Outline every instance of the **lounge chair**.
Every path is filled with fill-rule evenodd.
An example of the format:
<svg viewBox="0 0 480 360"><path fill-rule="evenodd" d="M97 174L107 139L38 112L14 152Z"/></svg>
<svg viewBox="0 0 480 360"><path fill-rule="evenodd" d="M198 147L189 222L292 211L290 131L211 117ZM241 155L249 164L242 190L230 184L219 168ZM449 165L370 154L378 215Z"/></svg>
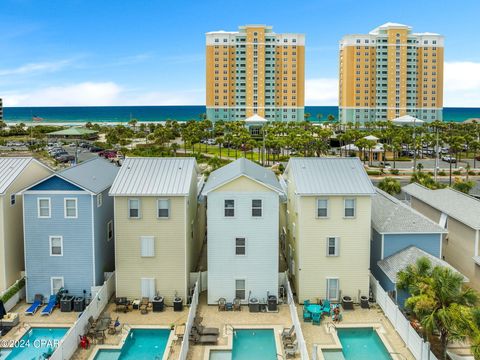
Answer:
<svg viewBox="0 0 480 360"><path fill-rule="evenodd" d="M207 335L191 334L190 336L190 340L194 342L194 344L216 344L218 341L218 336L212 335Z"/></svg>
<svg viewBox="0 0 480 360"><path fill-rule="evenodd" d="M313 325L317 324L315 325L320 325L321 318L321 314L319 313L316 313L312 314L312 323Z"/></svg>
<svg viewBox="0 0 480 360"><path fill-rule="evenodd" d="M285 354L287 357L291 357L289 356L295 357L298 347L298 342L296 341L291 344L288 345L284 347Z"/></svg>
<svg viewBox="0 0 480 360"><path fill-rule="evenodd" d="M25 315L34 315L43 304L43 299L44 299L43 295L40 294L36 294L34 298L34 301L32 305L26 310L25 311Z"/></svg>
<svg viewBox="0 0 480 360"><path fill-rule="evenodd" d="M310 322L312 319L312 315L305 307L303 310L303 320L306 322Z"/></svg>
<svg viewBox="0 0 480 360"><path fill-rule="evenodd" d="M241 300L237 298L236 297L233 301L233 311L241 311Z"/></svg>
<svg viewBox="0 0 480 360"><path fill-rule="evenodd" d="M196 331L198 335L214 335L218 336L220 332L219 329L220 328L210 327L204 327L203 325L197 324L191 329L195 331Z"/></svg>
<svg viewBox="0 0 480 360"><path fill-rule="evenodd" d="M52 312L57 303L56 300L56 295L51 295L48 302L47 306L41 311L41 316L45 315L49 316Z"/></svg>
<svg viewBox="0 0 480 360"><path fill-rule="evenodd" d="M139 310L141 311L141 314L147 314L148 312L149 298L147 297L143 297L139 306Z"/></svg>
<svg viewBox="0 0 480 360"><path fill-rule="evenodd" d="M325 313L327 313L329 316L331 312L331 305L329 300L328 299L323 301L322 311L320 312Z"/></svg>
<svg viewBox="0 0 480 360"><path fill-rule="evenodd" d="M293 324L290 328L284 328L281 334L282 341L283 340L287 338L291 338L295 330L295 329Z"/></svg>
<svg viewBox="0 0 480 360"><path fill-rule="evenodd" d="M220 298L218 301L218 311L226 311L226 299L224 298Z"/></svg>

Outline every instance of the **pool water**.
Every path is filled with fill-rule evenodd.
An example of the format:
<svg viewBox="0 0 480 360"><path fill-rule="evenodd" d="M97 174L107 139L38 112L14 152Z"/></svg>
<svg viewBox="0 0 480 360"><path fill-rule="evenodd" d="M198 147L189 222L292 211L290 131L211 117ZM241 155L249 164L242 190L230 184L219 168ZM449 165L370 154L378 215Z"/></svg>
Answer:
<svg viewBox="0 0 480 360"><path fill-rule="evenodd" d="M141 360L161 360L164 354L170 333L170 329L131 329L121 350L99 350L95 356L95 360L132 360L136 359Z"/></svg>
<svg viewBox="0 0 480 360"><path fill-rule="evenodd" d="M275 337L273 329L234 329L232 351L224 350L211 351L209 359L212 360L277 360L277 355Z"/></svg>
<svg viewBox="0 0 480 360"><path fill-rule="evenodd" d="M344 360L368 360L372 359L379 360L390 360L392 359L385 346L375 330L372 328L344 328L346 329L338 328L337 333L340 341L342 345ZM329 359L335 359L333 356Z"/></svg>
<svg viewBox="0 0 480 360"><path fill-rule="evenodd" d="M28 360L42 358L44 353L52 353L67 332L69 328L32 328L19 340L14 348L10 350L2 350L0 353L1 358L6 355L5 359Z"/></svg>
<svg viewBox="0 0 480 360"><path fill-rule="evenodd" d="M324 360L345 360L345 358L341 350L322 350L322 355L323 353Z"/></svg>

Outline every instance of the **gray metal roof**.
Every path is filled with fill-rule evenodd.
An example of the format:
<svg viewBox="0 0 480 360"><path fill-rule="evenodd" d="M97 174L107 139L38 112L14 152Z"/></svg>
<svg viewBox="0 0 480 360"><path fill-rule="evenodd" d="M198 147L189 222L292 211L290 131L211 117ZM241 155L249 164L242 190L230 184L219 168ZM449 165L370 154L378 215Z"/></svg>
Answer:
<svg viewBox="0 0 480 360"><path fill-rule="evenodd" d="M185 196L189 194L193 176L193 172L198 173L198 169L194 158L183 158L179 157L167 158L126 158L110 190L110 195L119 196Z"/></svg>
<svg viewBox="0 0 480 360"><path fill-rule="evenodd" d="M358 158L290 158L286 170L287 175L290 171L293 176L296 188L296 192L301 195L371 195L375 194L375 189L370 180L361 162Z"/></svg>
<svg viewBox="0 0 480 360"><path fill-rule="evenodd" d="M31 161L37 161L31 157L0 157L0 194L4 194L7 189L13 182L21 173L27 166Z"/></svg>
<svg viewBox="0 0 480 360"><path fill-rule="evenodd" d="M413 197L418 199L436 209L474 229L480 229L480 200L473 197L450 188L431 190L416 183L412 183L402 188L403 191Z"/></svg>
<svg viewBox="0 0 480 360"><path fill-rule="evenodd" d="M95 193L99 193L111 186L120 168L104 158L97 157L61 171L57 172L58 175L85 189Z"/></svg>
<svg viewBox="0 0 480 360"><path fill-rule="evenodd" d="M380 233L444 233L447 231L436 223L407 205L401 201L385 192L376 188L376 194L372 199L372 225L374 229Z"/></svg>
<svg viewBox="0 0 480 360"><path fill-rule="evenodd" d="M446 262L414 246L411 246L397 252L386 258L377 262L377 263L380 268L392 282L396 283L397 273L405 269L409 265L414 265L419 258L425 257L429 259L434 267L438 266L450 268L453 271L462 275L466 283L470 280L462 274L456 269Z"/></svg>
<svg viewBox="0 0 480 360"><path fill-rule="evenodd" d="M263 167L245 158L240 158L235 161L224 166L216 170L211 173L202 192L203 196L212 190L226 183L243 175L255 180L280 193L283 194L283 190L276 176L272 170Z"/></svg>

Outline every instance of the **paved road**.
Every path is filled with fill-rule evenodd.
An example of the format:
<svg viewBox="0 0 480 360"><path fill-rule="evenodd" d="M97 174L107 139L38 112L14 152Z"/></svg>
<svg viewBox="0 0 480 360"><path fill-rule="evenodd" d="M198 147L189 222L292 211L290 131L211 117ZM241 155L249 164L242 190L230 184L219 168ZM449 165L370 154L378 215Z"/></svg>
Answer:
<svg viewBox="0 0 480 360"><path fill-rule="evenodd" d="M424 165L424 169L429 169L433 170L435 165L435 159L429 158L425 159L417 159L417 164L420 163ZM395 165L397 169L413 169L413 159L410 161L397 161ZM468 160L463 160L457 163L452 163L452 169L461 168L459 167L465 168L468 162L473 170L474 162L472 158ZM442 161L440 158L439 163L439 167L443 169L448 170L450 166L449 162ZM476 161L476 165L477 169L480 169L480 161ZM393 168L393 161L388 161L388 162ZM374 165L379 165L379 162L373 162Z"/></svg>

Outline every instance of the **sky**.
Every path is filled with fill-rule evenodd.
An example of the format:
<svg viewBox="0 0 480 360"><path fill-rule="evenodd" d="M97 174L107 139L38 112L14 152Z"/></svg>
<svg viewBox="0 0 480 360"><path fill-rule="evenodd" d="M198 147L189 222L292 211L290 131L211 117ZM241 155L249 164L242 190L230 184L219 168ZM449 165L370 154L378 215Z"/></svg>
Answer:
<svg viewBox="0 0 480 360"><path fill-rule="evenodd" d="M386 22L396 22L412 26L414 32L436 32L445 36L445 68L444 107L480 107L480 28L478 24L480 0L354 1L347 0L231 1L201 0L192 1L150 0L0 0L0 94L5 106L82 106L105 105L199 105L205 103L205 32L217 30L235 31L241 24L271 24L275 32L305 33L306 39L306 105L338 105L338 41L346 34L365 33Z"/></svg>

